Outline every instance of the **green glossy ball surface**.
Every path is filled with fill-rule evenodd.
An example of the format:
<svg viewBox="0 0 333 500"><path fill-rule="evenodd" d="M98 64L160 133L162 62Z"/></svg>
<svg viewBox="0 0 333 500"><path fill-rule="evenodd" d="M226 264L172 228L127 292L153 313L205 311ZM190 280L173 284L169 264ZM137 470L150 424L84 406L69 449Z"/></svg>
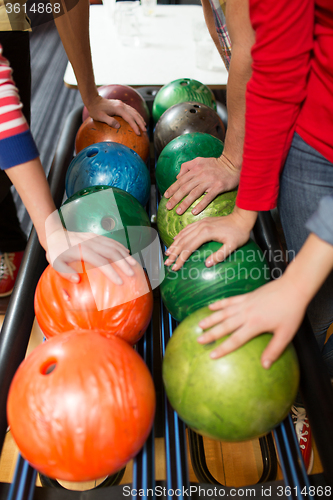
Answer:
<svg viewBox="0 0 333 500"><path fill-rule="evenodd" d="M94 186L81 190L66 200L66 201L59 210L59 213L64 226L68 231L89 232L108 237L114 239L130 249L131 253L134 254L149 245L151 237L150 221L147 213L139 201L130 194L118 188L106 186Z"/></svg>
<svg viewBox="0 0 333 500"><path fill-rule="evenodd" d="M156 164L156 181L159 192L163 195L168 188L176 181L183 163L190 161L198 157L210 158L214 157L216 158L220 157L223 151L223 142L219 139L209 134L200 132L192 132L194 133L185 134L175 138L164 147L160 155Z"/></svg>
<svg viewBox="0 0 333 500"><path fill-rule="evenodd" d="M203 345L198 343L197 339L203 332L197 322L213 313L206 307L190 315L177 327L167 345L163 365L163 380L168 398L172 406L187 425L201 435L227 442L235 442L255 439L268 433L287 416L295 398L299 383L299 369L297 357L294 347L290 344L279 359L267 370L261 366L261 355L272 338L272 334L266 333L257 336L235 351L217 360L210 359L210 353L228 337L225 337L209 344Z"/></svg>
<svg viewBox="0 0 333 500"><path fill-rule="evenodd" d="M234 208L237 194L237 191L230 191L219 195L202 211L197 215L192 215L192 209L202 200L205 195L203 195L196 200L182 215L178 215L176 211L181 202L178 203L173 209L169 210L165 207L168 201L164 196L160 201L157 213L157 223L158 231L162 240L167 247L171 245L175 236L184 228L190 224L208 217L219 217L231 214Z"/></svg>
<svg viewBox="0 0 333 500"><path fill-rule="evenodd" d="M217 109L215 97L211 89L199 81L187 78L181 78L173 81L165 85L159 90L154 99L152 111L154 122L156 123L165 111L170 107L178 103L188 101L193 101L205 104L215 110Z"/></svg>
<svg viewBox="0 0 333 500"><path fill-rule="evenodd" d="M216 242L208 242L195 251L178 271L174 271L169 267L165 266L165 276L160 286L162 299L167 309L176 320L180 322L193 312L218 300L228 297L243 294L254 290L266 283L270 280L270 272L264 254L255 242L249 239L249 242L231 254L222 262L208 268L205 264L206 259L221 248L221 244Z"/></svg>

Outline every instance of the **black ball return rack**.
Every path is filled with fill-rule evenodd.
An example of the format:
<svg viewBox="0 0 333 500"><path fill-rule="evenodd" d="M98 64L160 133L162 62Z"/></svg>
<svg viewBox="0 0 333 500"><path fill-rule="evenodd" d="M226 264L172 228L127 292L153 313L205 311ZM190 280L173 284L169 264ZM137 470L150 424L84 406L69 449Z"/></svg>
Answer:
<svg viewBox="0 0 333 500"><path fill-rule="evenodd" d="M329 377L323 365L318 347L309 323L306 317L294 339L301 370L301 391L324 472L308 476L302 461L293 424L289 415L272 433L259 439L263 468L259 483L240 488L233 488L222 485L213 477L207 466L202 437L186 427L171 407L164 392L161 373L162 360L167 342L177 324L164 307L157 287L154 291L154 310L151 322L144 336L137 344L137 349L152 373L157 393L157 407L154 427L144 446L133 461L131 490L146 491L145 497L185 499L190 497L196 500L200 496L240 498L246 496L258 497L267 496L271 499L306 499L327 497L326 492L333 487L333 392ZM33 227L13 292L9 302L0 337L0 444L2 449L7 427L6 412L6 400L11 381L20 363L24 359L34 319L34 294L39 278L47 264L44 253ZM12 484L0 483L0 500L116 500L124 498L123 485L119 484L123 475L123 470L108 478L96 488L82 492L65 489L56 481L40 475L42 487L35 486L37 472L19 455ZM82 106L70 112L59 141L49 176L50 187L56 206L60 207L64 197L66 170L73 156L75 136L82 121ZM280 236L270 212L261 212L253 231L253 238L269 257L268 262L274 279L274 270L284 271L286 264L274 258L282 248ZM155 480L155 437L164 437L165 445L166 478L163 482ZM155 222L158 202L153 166L152 171L152 192L148 210L151 221ZM138 90L146 100L150 110L157 87L145 87ZM199 483L189 483L187 440L193 470ZM276 480L277 468L277 458L273 438L273 433L284 480ZM152 146L153 142L152 123L149 129ZM154 165L154 157L149 162Z"/></svg>

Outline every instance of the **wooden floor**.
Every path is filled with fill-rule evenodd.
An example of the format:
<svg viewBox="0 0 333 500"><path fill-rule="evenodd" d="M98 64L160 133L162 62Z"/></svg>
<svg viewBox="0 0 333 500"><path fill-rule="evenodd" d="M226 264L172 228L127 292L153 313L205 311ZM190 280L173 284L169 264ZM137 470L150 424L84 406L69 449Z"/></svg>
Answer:
<svg viewBox="0 0 333 500"><path fill-rule="evenodd" d="M204 442L206 461L209 469L214 478L222 484L227 486L240 487L255 484L260 478L262 471L262 465L260 449L258 440L241 443L223 443L205 438ZM13 477L18 453L16 445L9 430L6 436L5 442L0 459L0 482L11 482ZM159 438L155 440L155 468L156 480L164 480L166 475L165 466L164 439ZM32 331L27 353L28 354L43 341L43 335L35 320ZM88 483L61 483L64 487L81 491L93 488L101 481L92 481ZM127 466L121 484L127 484L132 482L132 461ZM322 469L316 448L314 448L315 456L314 468L312 474L322 472ZM191 463L189 458L189 473L191 482L199 482L194 473ZM279 467L277 479L282 479L283 477ZM0 316L0 326L4 317ZM39 477L36 484L40 485Z"/></svg>

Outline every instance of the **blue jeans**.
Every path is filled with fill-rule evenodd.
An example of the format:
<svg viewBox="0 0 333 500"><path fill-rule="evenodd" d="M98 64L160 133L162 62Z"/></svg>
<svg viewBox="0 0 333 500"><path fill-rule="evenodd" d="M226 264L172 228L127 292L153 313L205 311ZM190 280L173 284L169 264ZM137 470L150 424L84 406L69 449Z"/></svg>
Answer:
<svg viewBox="0 0 333 500"><path fill-rule="evenodd" d="M305 227L305 223L316 210L322 197L333 193L333 165L319 153L305 142L296 132L284 168L281 178L278 207L282 225L286 240L288 251L297 254L310 233ZM330 375L333 379L333 336L325 343L327 330L333 322L333 272L332 272L308 307L308 316L321 351L323 359L329 371Z"/></svg>

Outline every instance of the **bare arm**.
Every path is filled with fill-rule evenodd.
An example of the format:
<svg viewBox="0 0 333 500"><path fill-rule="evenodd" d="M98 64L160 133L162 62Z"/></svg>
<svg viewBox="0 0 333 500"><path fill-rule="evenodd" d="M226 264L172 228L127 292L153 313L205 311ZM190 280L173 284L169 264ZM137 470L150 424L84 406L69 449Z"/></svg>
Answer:
<svg viewBox="0 0 333 500"><path fill-rule="evenodd" d="M232 45L232 51L227 88L228 125L223 152L221 158L197 158L182 165L181 170L177 177L177 181L166 191L165 196L170 199L167 205L167 209L172 209L178 203L183 200L177 210L179 214L184 213L193 202L206 192L205 198L195 207L198 214L219 194L236 188L239 182L242 161L245 130L245 98L246 86L251 76L251 48L254 42L254 32L251 25L249 15L249 5L248 0L228 0L226 12L227 25ZM214 41L219 47L220 55L224 59L223 49L219 41L209 0L201 0L208 28Z"/></svg>
<svg viewBox="0 0 333 500"><path fill-rule="evenodd" d="M16 189L31 218L38 235L39 240L44 249L47 250L47 246L45 230L45 220L56 210L45 174L39 158L37 158L26 163L10 168L6 169L6 173L12 182Z"/></svg>
<svg viewBox="0 0 333 500"><path fill-rule="evenodd" d="M232 163L237 168L241 170L245 130L245 100L246 86L252 74L251 65L252 64L251 51L252 46L255 40L255 35L251 25L249 14L249 4L248 0L228 0L226 7L226 21L232 45L232 51L227 88L228 126L225 141L224 150L224 154Z"/></svg>
<svg viewBox="0 0 333 500"><path fill-rule="evenodd" d="M134 274L130 266L135 265L135 260L129 256L128 250L120 244L106 237L97 237L93 234L69 232L65 232L54 204L48 182L39 158L37 149L27 123L21 112L21 105L17 90L12 80L11 69L8 62L2 55L2 47L0 43L0 166L6 173L17 190L34 224L40 242L47 253L47 259L58 272L65 273L66 278L77 282L80 278L69 265L70 262L83 260L95 266L103 266L102 270L113 282L121 284L121 278L109 263L110 259L128 275Z"/></svg>
<svg viewBox="0 0 333 500"><path fill-rule="evenodd" d="M78 87L83 101L91 117L99 121L103 121L113 127L118 128L119 124L112 116L122 116L132 127L135 133L139 134L140 130L146 130L144 121L140 114L133 108L117 100L108 100L99 96L95 83L91 54L89 32L89 0L78 0L77 4L71 10L67 11L63 0L62 5L66 13L55 18L55 23L67 55L72 65L78 83Z"/></svg>
<svg viewBox="0 0 333 500"><path fill-rule="evenodd" d="M232 352L255 336L268 331L274 334L273 338L263 353L261 359L263 367L268 368L282 353L294 336L301 323L309 303L315 295L333 268L333 246L312 233L308 238L293 262L288 267L282 277L257 289L253 292L219 301L209 306L214 313L199 323L204 330L210 329L199 338L200 343L209 343L228 334L233 334L212 353L212 357L217 358Z"/></svg>
<svg viewBox="0 0 333 500"><path fill-rule="evenodd" d="M84 260L96 267L100 267L105 275L115 283L121 285L122 281L114 267L110 265L110 260L114 263L128 275L133 275L132 266L136 265L136 261L130 256L128 250L119 243L103 236L97 236L93 234L71 232L66 234L59 217L50 192L49 185L39 158L24 163L5 170L19 194L32 220L40 242L46 252L47 259L52 266L66 278L75 282L79 281L79 276L70 265L71 262Z"/></svg>
<svg viewBox="0 0 333 500"><path fill-rule="evenodd" d="M219 40L219 38L216 29L213 13L209 0L201 0L204 15L206 24L211 37L214 42L223 61L225 60L225 55L224 50Z"/></svg>

